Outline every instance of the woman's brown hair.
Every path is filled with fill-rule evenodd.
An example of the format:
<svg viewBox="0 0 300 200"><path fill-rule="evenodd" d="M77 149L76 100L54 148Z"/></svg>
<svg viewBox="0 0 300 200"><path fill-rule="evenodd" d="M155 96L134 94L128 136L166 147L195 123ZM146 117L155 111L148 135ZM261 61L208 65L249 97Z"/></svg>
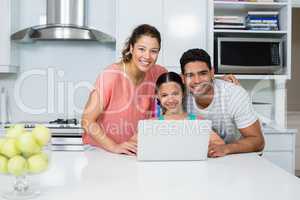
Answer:
<svg viewBox="0 0 300 200"><path fill-rule="evenodd" d="M155 27L148 24L141 24L134 29L131 35L126 42L125 45L124 49L122 51L122 61L124 62L128 62L131 60L132 56L130 50L130 46L134 46L134 45L140 37L145 36L149 36L157 39L157 40L159 44L159 49L161 45L161 37L160 33Z"/></svg>

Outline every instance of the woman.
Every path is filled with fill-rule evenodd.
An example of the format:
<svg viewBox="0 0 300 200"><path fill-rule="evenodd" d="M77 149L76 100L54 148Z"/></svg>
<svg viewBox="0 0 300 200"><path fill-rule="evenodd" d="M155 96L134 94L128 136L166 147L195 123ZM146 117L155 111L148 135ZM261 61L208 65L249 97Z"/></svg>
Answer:
<svg viewBox="0 0 300 200"><path fill-rule="evenodd" d="M137 150L136 137L136 130L138 121L142 119L146 119L151 117L151 106L154 104L155 84L157 77L167 70L160 66L155 64L161 47L161 37L159 31L154 27L146 24L142 24L134 29L122 53L122 58L121 62L113 64L107 67L98 77L95 84L95 88L91 93L83 114L82 121L82 125L85 131L83 136L84 142L93 145L99 146L111 152L131 155L135 155Z"/></svg>

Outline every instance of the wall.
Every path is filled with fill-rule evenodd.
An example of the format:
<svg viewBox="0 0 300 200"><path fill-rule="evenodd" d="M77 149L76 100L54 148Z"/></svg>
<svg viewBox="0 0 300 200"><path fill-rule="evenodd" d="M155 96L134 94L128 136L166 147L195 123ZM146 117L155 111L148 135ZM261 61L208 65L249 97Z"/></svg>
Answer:
<svg viewBox="0 0 300 200"><path fill-rule="evenodd" d="M292 39L292 79L288 81L287 86L287 95L288 123L287 123L289 128L294 128L298 129L298 133L296 136L296 164L295 162L296 173L299 177L300 173L300 139L299 135L300 131L300 123L299 125L300 118L300 95L299 91L300 75L300 59L299 55L300 49L300 8L293 8L293 13L292 17L293 21L292 30L293 28Z"/></svg>
<svg viewBox="0 0 300 200"><path fill-rule="evenodd" d="M75 117L80 118L81 112L87 100L90 88L94 82L97 75L107 65L115 61L115 45L105 45L95 42L80 42L53 41L49 42L37 42L33 44L23 44L19 45L20 51L20 73L16 74L0 74L0 86L4 86L8 92L9 100L9 108L12 122L27 121L48 121L53 120L59 117ZM88 25L115 36L115 0L88 0L89 6ZM44 23L45 21L46 0L28 0L19 2L21 8L19 29Z"/></svg>
<svg viewBox="0 0 300 200"><path fill-rule="evenodd" d="M299 91L300 75L300 55L299 57L300 49L300 8L293 8L292 21L293 25L292 26L293 31L292 36L292 79L287 82L287 107L288 111L300 111L300 95Z"/></svg>

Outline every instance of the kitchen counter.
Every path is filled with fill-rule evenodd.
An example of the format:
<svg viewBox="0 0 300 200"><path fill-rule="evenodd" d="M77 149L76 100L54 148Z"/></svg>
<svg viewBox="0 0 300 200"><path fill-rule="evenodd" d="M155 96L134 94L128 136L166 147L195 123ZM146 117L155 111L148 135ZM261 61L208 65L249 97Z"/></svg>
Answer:
<svg viewBox="0 0 300 200"><path fill-rule="evenodd" d="M36 199L43 200L73 199L71 200L94 199L116 200L125 199L137 200L170 199L175 200L180 199L197 200L201 199L210 200L230 199L231 200L252 200L281 199L298 200L300 195L300 179L286 172L265 159L254 154L237 154L215 159L209 159L205 161L161 162L138 162L135 157L113 154L97 149L93 149L85 152L53 152L51 156L51 165L48 171L43 174L31 177L33 186L40 184L42 194ZM0 193L11 185L13 181L12 177L0 175Z"/></svg>
<svg viewBox="0 0 300 200"><path fill-rule="evenodd" d="M297 129L281 128L275 128L268 126L263 126L263 130L264 134L294 134L298 132ZM4 128L0 128L0 135L5 133L5 129ZM79 129L80 131L82 130L80 129Z"/></svg>
<svg viewBox="0 0 300 200"><path fill-rule="evenodd" d="M264 134L295 134L299 131L296 129L284 128L273 126L263 126L262 131L263 129Z"/></svg>

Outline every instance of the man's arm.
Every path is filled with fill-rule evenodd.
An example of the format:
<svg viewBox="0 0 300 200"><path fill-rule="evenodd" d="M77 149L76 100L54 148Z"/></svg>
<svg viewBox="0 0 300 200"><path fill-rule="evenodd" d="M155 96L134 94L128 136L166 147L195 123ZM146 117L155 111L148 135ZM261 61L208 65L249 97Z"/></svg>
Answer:
<svg viewBox="0 0 300 200"><path fill-rule="evenodd" d="M224 156L228 154L240 153L255 152L262 151L264 147L265 144L264 139L259 121L257 120L251 125L245 128L239 129L240 132L242 136L240 139L230 144L218 145L213 144L209 146L209 150L208 153L209 157L219 157Z"/></svg>

